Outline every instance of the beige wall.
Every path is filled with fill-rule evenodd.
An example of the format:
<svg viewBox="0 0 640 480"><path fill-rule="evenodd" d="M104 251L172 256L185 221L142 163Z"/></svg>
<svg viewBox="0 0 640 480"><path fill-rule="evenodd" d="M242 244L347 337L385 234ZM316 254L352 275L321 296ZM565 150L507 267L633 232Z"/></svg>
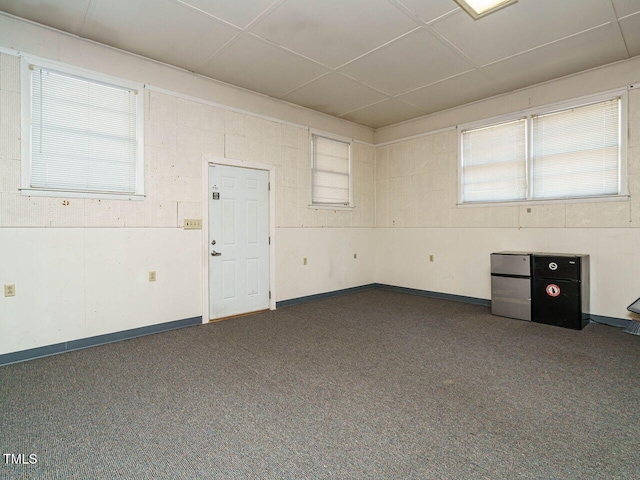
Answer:
<svg viewBox="0 0 640 480"><path fill-rule="evenodd" d="M606 228L627 228L640 227L640 135L640 91L631 91L629 95L628 182L631 195L616 201L589 201L561 203L540 203L536 205L468 206L458 206L458 164L457 138L455 129L376 147L376 226L381 227L501 227L527 228L538 227L561 228L597 227Z"/></svg>
<svg viewBox="0 0 640 480"><path fill-rule="evenodd" d="M16 297L0 297L0 354L4 353L202 315L202 232L182 230L182 219L202 217L203 162L215 156L276 166L276 299L283 300L377 282L472 297L489 298L488 254L502 249L590 253L592 257L592 314L627 318L626 305L639 296L640 259L637 251L640 217L640 91L630 93L628 168L631 200L546 205L457 207L457 155L454 125L640 82L640 60L631 60L376 131L214 81L0 14L0 94L0 284L16 284ZM71 199L66 207L61 198L27 197L20 195L20 89L17 50L146 84L145 145L146 198L142 201ZM309 127L358 140L353 146L355 208L349 211L309 209ZM157 283L146 281L149 270L157 271Z"/></svg>
<svg viewBox="0 0 640 480"><path fill-rule="evenodd" d="M385 251L385 255L377 255L375 278L380 283L416 289L484 299L490 299L490 268L489 257L492 252L507 251L586 253L590 254L591 314L619 318L635 318L626 309L640 294L637 280L640 276L640 262L638 258L637 247L640 241L640 228L533 228L457 227L395 228L376 228L377 251ZM435 261L429 262L429 255L433 255Z"/></svg>
<svg viewBox="0 0 640 480"><path fill-rule="evenodd" d="M627 60L618 62L511 92L461 106L376 130L373 143L377 145L454 126L507 114L531 108L543 106L583 96L595 94L640 83L640 56Z"/></svg>
<svg viewBox="0 0 640 480"><path fill-rule="evenodd" d="M135 56L0 15L0 103L0 246L0 284L16 284L16 297L0 297L0 354L202 315L203 247L202 231L182 230L183 218L202 218L203 165L209 158L223 158L275 166L276 292L277 301L373 283L375 261L369 247L375 222L373 133L371 129L203 78ZM23 196L19 191L21 166L20 137L20 64L14 50L145 83L145 199L133 201ZM353 148L354 209L348 210L309 209L309 128L356 139ZM157 271L157 282L148 282L148 271Z"/></svg>
<svg viewBox="0 0 640 480"><path fill-rule="evenodd" d="M489 253L502 250L512 250L586 253L591 255L591 314L624 318L632 317L625 307L639 296L640 255L637 250L640 221L640 91L631 88L628 98L628 134L627 169L630 197L614 201L591 201L526 205L476 206L458 206L457 148L456 125L551 102L567 100L579 95L592 94L640 81L640 61L635 59L516 92L376 131L376 142L394 142L376 147L376 235L379 251L388 253L377 256L376 282L464 296L490 298ZM403 136L421 135L417 138L402 140ZM434 262L429 262L429 255L434 255Z"/></svg>
<svg viewBox="0 0 640 480"><path fill-rule="evenodd" d="M1 97L3 131L0 161L3 181L0 186L1 206L0 227L181 227L185 218L200 218L202 214L202 165L204 157L218 157L276 166L276 227L372 227L374 223L374 154L372 146L355 142L352 149L353 163L354 209L339 211L309 208L309 128L285 123L214 106L206 102L148 89L145 93L145 201L134 201L83 199L68 199L68 205L63 205L60 198L28 197L20 194L20 106L19 57L0 53L0 67L3 74Z"/></svg>

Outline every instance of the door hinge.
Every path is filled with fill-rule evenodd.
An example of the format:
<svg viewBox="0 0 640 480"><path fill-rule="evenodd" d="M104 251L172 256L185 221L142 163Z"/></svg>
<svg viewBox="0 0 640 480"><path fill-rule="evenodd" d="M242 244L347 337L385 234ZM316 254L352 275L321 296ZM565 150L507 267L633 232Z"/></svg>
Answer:
<svg viewBox="0 0 640 480"><path fill-rule="evenodd" d="M270 182L268 182L268 189L270 192Z"/></svg>
<svg viewBox="0 0 640 480"><path fill-rule="evenodd" d="M271 245L271 237L268 237L268 244Z"/></svg>
<svg viewBox="0 0 640 480"><path fill-rule="evenodd" d="M269 299L271 299L271 291L269 291Z"/></svg>

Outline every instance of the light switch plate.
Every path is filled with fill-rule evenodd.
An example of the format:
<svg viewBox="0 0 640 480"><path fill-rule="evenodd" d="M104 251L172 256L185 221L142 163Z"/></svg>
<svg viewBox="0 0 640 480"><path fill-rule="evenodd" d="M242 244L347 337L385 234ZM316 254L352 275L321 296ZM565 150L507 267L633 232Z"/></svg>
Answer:
<svg viewBox="0 0 640 480"><path fill-rule="evenodd" d="M186 230L187 229L202 229L202 220L200 219L184 219L184 224L183 228Z"/></svg>

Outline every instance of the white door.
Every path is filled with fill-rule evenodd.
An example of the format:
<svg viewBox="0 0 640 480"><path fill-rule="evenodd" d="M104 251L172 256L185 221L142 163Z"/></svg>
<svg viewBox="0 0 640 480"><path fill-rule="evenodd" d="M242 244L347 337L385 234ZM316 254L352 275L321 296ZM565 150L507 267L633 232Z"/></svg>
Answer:
<svg viewBox="0 0 640 480"><path fill-rule="evenodd" d="M269 295L269 176L269 171L212 164L209 168L209 286L210 306L209 319L213 320L240 314L268 309L270 304Z"/></svg>

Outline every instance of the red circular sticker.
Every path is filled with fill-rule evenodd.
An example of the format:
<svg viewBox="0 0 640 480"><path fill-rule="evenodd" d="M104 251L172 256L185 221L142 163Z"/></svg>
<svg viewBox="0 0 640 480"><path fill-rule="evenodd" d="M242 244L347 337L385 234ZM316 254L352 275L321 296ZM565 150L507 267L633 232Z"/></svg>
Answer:
<svg viewBox="0 0 640 480"><path fill-rule="evenodd" d="M560 288L558 285L554 284L549 284L546 288L546 292L549 296L554 297L556 297L560 295Z"/></svg>

